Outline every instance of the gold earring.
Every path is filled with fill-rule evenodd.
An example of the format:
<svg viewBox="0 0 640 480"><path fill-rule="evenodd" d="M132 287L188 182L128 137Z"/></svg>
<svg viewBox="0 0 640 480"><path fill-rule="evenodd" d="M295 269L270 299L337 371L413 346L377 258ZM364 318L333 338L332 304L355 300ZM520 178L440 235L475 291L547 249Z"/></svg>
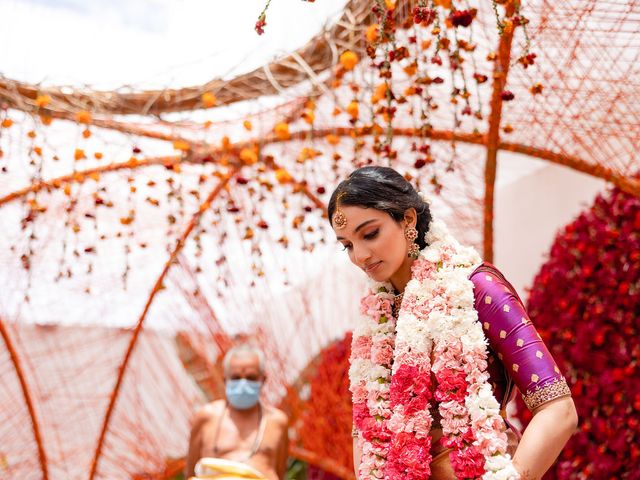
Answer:
<svg viewBox="0 0 640 480"><path fill-rule="evenodd" d="M413 227L407 227L405 230L405 238L411 243L408 250L408 257L410 258L417 259L420 253L420 247L415 241L418 237L418 231Z"/></svg>

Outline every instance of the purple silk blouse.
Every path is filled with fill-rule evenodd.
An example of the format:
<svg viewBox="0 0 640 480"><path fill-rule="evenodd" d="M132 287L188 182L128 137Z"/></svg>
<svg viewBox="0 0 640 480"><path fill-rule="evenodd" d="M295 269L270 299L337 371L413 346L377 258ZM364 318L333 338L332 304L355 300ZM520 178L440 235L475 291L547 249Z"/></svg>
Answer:
<svg viewBox="0 0 640 480"><path fill-rule="evenodd" d="M496 398L503 408L510 399L513 383L519 389L528 408L533 410L550 400L572 394L563 376L528 316L522 303L512 286L493 265L485 263L471 275L470 279L474 285L475 308L489 343L488 370Z"/></svg>

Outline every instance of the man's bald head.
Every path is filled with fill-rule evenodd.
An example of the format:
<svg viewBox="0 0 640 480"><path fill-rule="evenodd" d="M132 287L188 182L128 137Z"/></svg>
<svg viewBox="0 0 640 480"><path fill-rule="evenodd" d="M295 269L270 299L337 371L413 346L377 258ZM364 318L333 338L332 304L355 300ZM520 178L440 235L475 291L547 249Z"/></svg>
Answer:
<svg viewBox="0 0 640 480"><path fill-rule="evenodd" d="M223 367L225 378L230 378L234 376L244 376L245 372L253 376L258 375L264 378L265 370L265 356L261 350L249 344L240 344L230 349L226 354L223 360Z"/></svg>

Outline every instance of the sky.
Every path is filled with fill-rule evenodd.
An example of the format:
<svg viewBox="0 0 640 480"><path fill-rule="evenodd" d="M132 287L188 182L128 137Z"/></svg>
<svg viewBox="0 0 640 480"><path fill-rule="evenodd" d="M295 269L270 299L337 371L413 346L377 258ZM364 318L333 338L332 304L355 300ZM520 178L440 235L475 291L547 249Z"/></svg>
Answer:
<svg viewBox="0 0 640 480"><path fill-rule="evenodd" d="M106 89L128 86L140 88L176 87L202 83L216 77L228 77L260 66L301 46L341 13L347 0L324 0L311 3L298 0L272 0L267 16L266 34L258 36L253 28L266 0L16 0L0 0L0 31L4 32L0 47L0 74L10 78L44 84L88 85Z"/></svg>

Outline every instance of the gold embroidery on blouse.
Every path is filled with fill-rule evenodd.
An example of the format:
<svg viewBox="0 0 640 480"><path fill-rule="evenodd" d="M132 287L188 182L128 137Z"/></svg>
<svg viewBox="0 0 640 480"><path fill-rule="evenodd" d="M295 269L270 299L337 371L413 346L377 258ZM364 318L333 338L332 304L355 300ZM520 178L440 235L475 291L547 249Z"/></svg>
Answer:
<svg viewBox="0 0 640 480"><path fill-rule="evenodd" d="M556 398L572 394L567 384L565 379L562 377L555 379L551 382L545 385L527 393L523 398L529 410L533 410L543 404Z"/></svg>

